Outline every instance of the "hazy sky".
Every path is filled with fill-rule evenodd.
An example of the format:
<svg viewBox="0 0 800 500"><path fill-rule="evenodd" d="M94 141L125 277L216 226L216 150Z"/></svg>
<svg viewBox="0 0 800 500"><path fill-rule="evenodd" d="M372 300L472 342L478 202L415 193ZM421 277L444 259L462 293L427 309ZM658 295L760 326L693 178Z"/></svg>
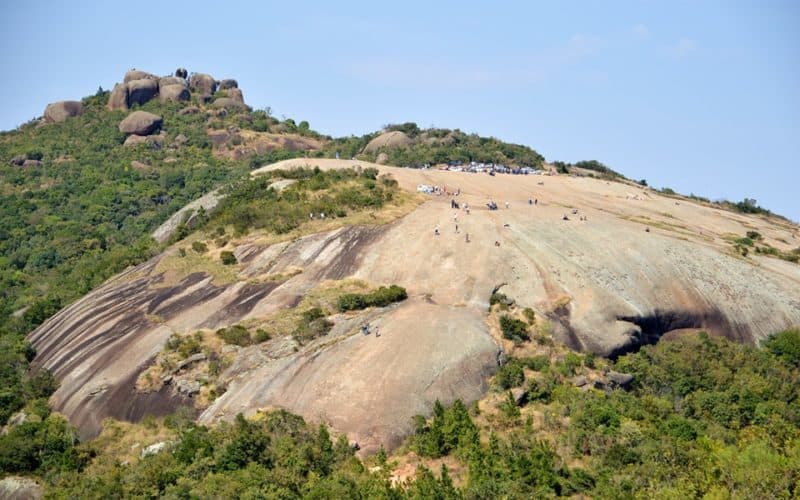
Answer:
<svg viewBox="0 0 800 500"><path fill-rule="evenodd" d="M5 77L0 96L0 129L10 129L42 113L47 102L84 97L102 86L108 90L131 66L166 75L179 66L220 77L237 77L247 102L255 108L270 106L276 115L308 120L314 128L329 135L360 135L400 120L460 129L532 146L550 160L597 159L632 178L645 178L653 186L734 200L750 197L772 210L800 221L800 199L796 164L800 155L800 1L659 2L473 2L330 2L154 2L146 4L111 2L4 2L0 9L0 73Z"/></svg>

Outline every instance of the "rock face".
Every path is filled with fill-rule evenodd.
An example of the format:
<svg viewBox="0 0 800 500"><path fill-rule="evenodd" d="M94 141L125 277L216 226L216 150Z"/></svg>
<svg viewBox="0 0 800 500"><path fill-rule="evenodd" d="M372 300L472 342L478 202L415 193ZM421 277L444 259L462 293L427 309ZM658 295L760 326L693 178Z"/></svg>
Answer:
<svg viewBox="0 0 800 500"><path fill-rule="evenodd" d="M164 103L169 102L173 102L188 101L190 98L190 92L184 85L178 84L174 84L160 87L159 98L160 102Z"/></svg>
<svg viewBox="0 0 800 500"><path fill-rule="evenodd" d="M382 148L397 148L409 146L413 142L404 132L398 131L390 131L382 134L376 137L369 142L363 151L367 153L375 152Z"/></svg>
<svg viewBox="0 0 800 500"><path fill-rule="evenodd" d="M136 80L132 80L126 83L128 90L128 106L131 107L137 104L141 105L146 103L157 95L159 90L158 84L158 80L154 79L140 79Z"/></svg>
<svg viewBox="0 0 800 500"><path fill-rule="evenodd" d="M110 94L107 108L112 111L117 110L125 110L129 109L128 102L128 89L127 85L123 83L124 84L116 84Z"/></svg>
<svg viewBox="0 0 800 500"><path fill-rule="evenodd" d="M143 111L135 111L130 114L120 123L119 128L120 132L127 134L133 134L143 136L148 135L159 129L162 123L162 118L155 114Z"/></svg>
<svg viewBox="0 0 800 500"><path fill-rule="evenodd" d="M45 121L49 123L60 123L71 117L77 116L83 113L83 107L81 102L77 101L59 101L48 105L45 110L44 115Z"/></svg>
<svg viewBox="0 0 800 500"><path fill-rule="evenodd" d="M375 284L398 284L408 289L408 300L387 308L331 316L334 326L327 336L300 346L287 336L227 353L236 358L216 381L228 389L200 414L199 421L209 423L268 407L282 407L313 420L323 420L358 443L369 454L382 444L390 448L411 432L411 416L430 413L434 401L475 400L487 389L486 379L497 367L499 350L485 321L489 295L502 284L501 291L552 324L554 338L578 349L612 357L691 327L751 344L800 321L800 265L758 255L749 260L732 255L722 235L757 230L776 248L792 238L797 226L718 210L650 192L636 201L627 194L642 188L587 178L545 177L500 175L494 177L464 173L392 168L363 162L301 159L265 167L269 169L309 165L323 168L369 166L391 174L403 188L413 192L420 183L460 187L460 200L475 208L470 215L462 215L460 229L470 233L470 243L450 229L435 239L431 228L453 218L448 198L433 197L404 217L388 225L346 227L268 245L256 236L235 241L236 278L221 284L201 272L165 277L158 264L178 254L178 246L116 277L52 317L28 336L38 353L33 368L50 368L61 383L50 402L87 436L96 435L105 416L136 420L146 413L163 414L193 399L172 384L157 393L140 394L133 384L173 333L225 327L286 310L328 280L355 278ZM580 208L589 221L562 221L565 203ZM491 211L482 208L487 199L510 201L510 208ZM660 221L667 220L646 235L639 220ZM380 329L381 337L358 333L365 323ZM608 375L609 384L625 384L626 374ZM584 387L604 388L602 381L574 381ZM540 202L534 207L525 203L533 192Z"/></svg>
<svg viewBox="0 0 800 500"><path fill-rule="evenodd" d="M222 198L218 190L214 190L187 205L174 214L153 232L152 236L157 242L162 243L166 242L174 233L180 224L184 221L191 227L195 214L202 208L207 214L211 214L215 210Z"/></svg>

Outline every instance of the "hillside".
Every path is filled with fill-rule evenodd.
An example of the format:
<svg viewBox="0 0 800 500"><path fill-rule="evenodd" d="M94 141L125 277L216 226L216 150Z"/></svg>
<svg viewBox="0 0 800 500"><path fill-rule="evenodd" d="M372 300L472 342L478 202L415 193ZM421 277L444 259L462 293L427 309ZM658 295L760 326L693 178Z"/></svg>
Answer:
<svg viewBox="0 0 800 500"><path fill-rule="evenodd" d="M90 469L92 473L126 475L150 459L119 468L90 459L95 453L129 457L108 442L144 433L152 443L191 443L190 431L204 435L187 450L153 455L194 466L215 457L214 473L293 462L307 464L274 481L296 496L339 467L349 487L392 491L389 484L416 476L421 487L456 489L415 466L454 468L455 483L472 497L496 497L515 481L530 485L514 495L593 493L602 497L619 486L640 492L648 488L632 479L642 472L668 415L691 418L692 447L705 431L715 445L744 447L745 434L725 434L724 426L757 426L763 434L789 428L769 456L778 462L796 452L797 416L759 388L770 382L790 388L797 377L792 348L800 318L800 227L755 207L724 206L647 188L596 162L548 163L533 149L454 130L422 130L413 124L394 125L365 136L333 139L312 131L308 123L282 120L246 106L237 82L179 70L167 78L133 70L112 91L47 107L44 118L0 136L2 195L2 414L9 440L24 440L21 433L61 436L53 464L33 449L0 458L5 471ZM704 366L701 378L716 377L721 382L659 385L646 360L681 369L698 341L704 350L726 353L719 366ZM523 449L550 475L540 481L480 476L490 460L510 460L516 431L525 433ZM678 399L697 391L722 391L720 384L738 384L724 373L745 356L759 378L746 380L749 394L697 395L685 409ZM240 461L232 443L259 444L264 454ZM78 480L50 476L51 486L92 489ZM289 442L308 451L304 458L287 458L279 448ZM376 460L380 471L371 476L353 455L363 458ZM598 441L589 433L605 424L614 437ZM177 475L147 494L158 495L179 484ZM639 462L616 455L634 441ZM770 376L759 344L773 345ZM721 417L722 408L744 408L745 417ZM194 495L228 496L210 484ZM609 463L627 467L624 481L608 470ZM672 463L664 483L683 473ZM798 395L790 390L780 397L788 406ZM592 421L601 406L609 422ZM76 448L71 424L87 448ZM302 485L280 483L298 473ZM491 441L495 430L503 434L503 445ZM686 391L673 401L663 391ZM334 451L329 433L341 437ZM458 442L462 430L474 443ZM393 451L392 467L381 457ZM640 422L633 432L625 419Z"/></svg>

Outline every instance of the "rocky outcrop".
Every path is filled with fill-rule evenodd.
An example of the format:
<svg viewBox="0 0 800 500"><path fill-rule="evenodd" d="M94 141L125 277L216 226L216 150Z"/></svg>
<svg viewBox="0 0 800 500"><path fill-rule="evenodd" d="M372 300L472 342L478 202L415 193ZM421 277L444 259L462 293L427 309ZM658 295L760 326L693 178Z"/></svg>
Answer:
<svg viewBox="0 0 800 500"><path fill-rule="evenodd" d="M188 89L185 85L177 84L173 84L160 87L159 97L160 103L188 101L190 98L190 93Z"/></svg>
<svg viewBox="0 0 800 500"><path fill-rule="evenodd" d="M83 106L81 102L77 101L59 101L48 105L44 112L44 120L48 123L60 123L71 117L77 116L83 114Z"/></svg>
<svg viewBox="0 0 800 500"><path fill-rule="evenodd" d="M162 118L155 114L143 111L134 111L125 118L119 125L120 132L127 134L133 134L141 136L145 136L150 134L159 129L162 123Z"/></svg>
<svg viewBox="0 0 800 500"><path fill-rule="evenodd" d="M411 145L413 142L404 132L398 131L390 131L380 135L371 140L366 146L363 151L366 153L372 153L384 148L399 148Z"/></svg>
<svg viewBox="0 0 800 500"><path fill-rule="evenodd" d="M126 83L128 91L128 106L141 105L146 103L155 97L159 91L158 80L154 79L139 79L137 80L132 80Z"/></svg>

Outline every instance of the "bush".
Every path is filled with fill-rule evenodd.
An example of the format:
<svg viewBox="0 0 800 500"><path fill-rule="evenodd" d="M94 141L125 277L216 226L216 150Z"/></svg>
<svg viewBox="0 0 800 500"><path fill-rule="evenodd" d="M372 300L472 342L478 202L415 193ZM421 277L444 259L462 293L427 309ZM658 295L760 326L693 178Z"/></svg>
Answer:
<svg viewBox="0 0 800 500"><path fill-rule="evenodd" d="M257 343L261 343L271 339L270 335L266 330L262 329L257 329L255 333L255 340Z"/></svg>
<svg viewBox="0 0 800 500"><path fill-rule="evenodd" d="M535 313L530 307L526 307L523 311L523 315L524 315L528 324L532 326L535 325L536 320Z"/></svg>
<svg viewBox="0 0 800 500"><path fill-rule="evenodd" d="M221 251L220 256L221 262L225 265L232 265L237 263L238 262L233 252L229 251Z"/></svg>
<svg viewBox="0 0 800 500"><path fill-rule="evenodd" d="M198 241L196 241L192 243L192 249L196 252L201 254L207 252L208 248L206 244L202 242Z"/></svg>
<svg viewBox="0 0 800 500"><path fill-rule="evenodd" d="M392 303L401 301L407 299L407 293L405 288L395 285L387 287L382 286L373 292L365 294L353 293L341 295L337 301L337 306L340 312L364 309L368 307L385 307Z"/></svg>
<svg viewBox="0 0 800 500"><path fill-rule="evenodd" d="M506 390L515 387L519 387L524 383L525 379L522 366L520 362L516 360L512 360L499 368L495 376L495 383L502 389Z"/></svg>
<svg viewBox="0 0 800 500"><path fill-rule="evenodd" d="M237 324L230 327L217 330L216 335L223 339L223 341L227 344L242 346L250 345L252 341L249 331L243 326Z"/></svg>
<svg viewBox="0 0 800 500"><path fill-rule="evenodd" d="M760 233L756 231L747 231L745 236L749 239L754 241L763 239Z"/></svg>
<svg viewBox="0 0 800 500"><path fill-rule="evenodd" d="M526 341L530 339L528 330L528 326L525 322L507 315L500 316L500 325L502 332L504 338L517 342Z"/></svg>
<svg viewBox="0 0 800 500"><path fill-rule="evenodd" d="M538 355L531 357L525 358L520 361L524 364L524 366L534 371L540 372L546 369L549 365L549 360L548 356L544 355Z"/></svg>

